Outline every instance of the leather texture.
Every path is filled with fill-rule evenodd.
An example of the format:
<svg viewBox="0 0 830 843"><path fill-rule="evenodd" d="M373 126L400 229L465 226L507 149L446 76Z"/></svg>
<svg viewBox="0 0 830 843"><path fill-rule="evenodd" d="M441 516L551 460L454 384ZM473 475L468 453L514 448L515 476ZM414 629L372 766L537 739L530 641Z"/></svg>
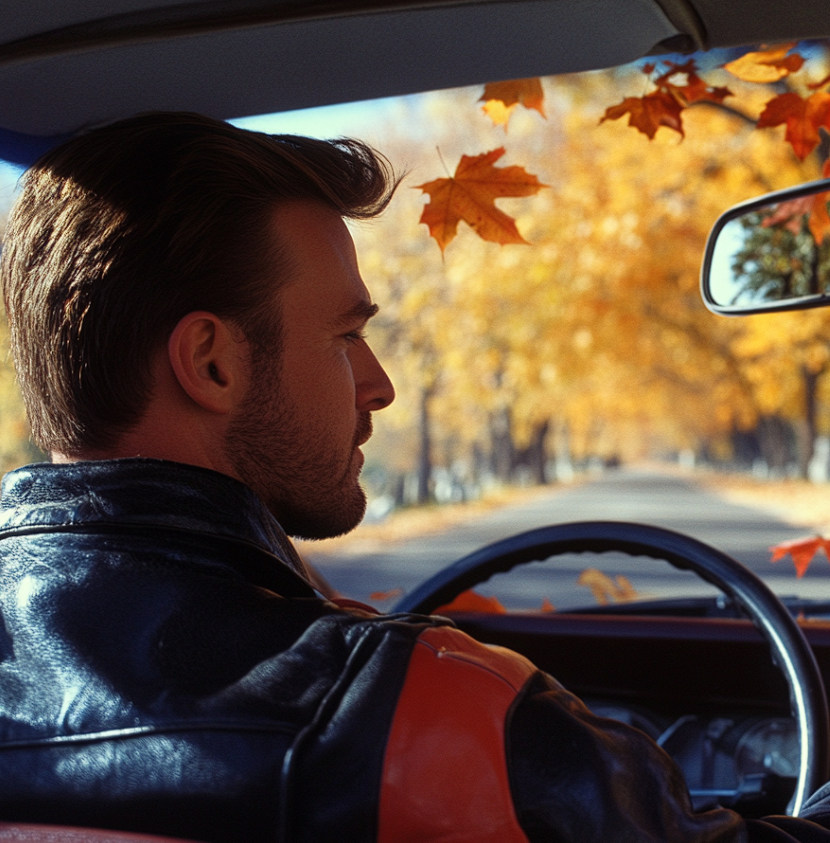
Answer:
<svg viewBox="0 0 830 843"><path fill-rule="evenodd" d="M728 810L694 816L674 764L642 733L595 717L560 686L515 654L477 644L441 619L374 615L356 608L342 609L320 598L304 579L302 564L280 527L248 488L232 479L206 470L151 459L35 466L12 472L4 480L0 529L0 812L1 820L110 828L208 841L453 841L696 841L830 841L822 825L786 819L745 824Z"/></svg>

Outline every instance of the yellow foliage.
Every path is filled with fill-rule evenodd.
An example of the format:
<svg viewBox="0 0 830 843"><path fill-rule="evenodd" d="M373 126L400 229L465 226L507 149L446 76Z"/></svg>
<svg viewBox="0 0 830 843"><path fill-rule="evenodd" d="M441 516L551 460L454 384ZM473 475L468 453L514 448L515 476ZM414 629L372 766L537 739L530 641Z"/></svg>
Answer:
<svg viewBox="0 0 830 843"><path fill-rule="evenodd" d="M642 455L659 448L693 447L754 424L763 413L798 418L803 411L801 367L821 373L828 365L828 316L820 310L777 319L774 331L762 320L727 320L707 313L697 292L700 260L709 227L728 205L817 175L774 137L713 108L692 108L685 115L686 141L658 134L654 142L612 124L597 125L598 113L629 84L622 74L599 73L546 82L547 124L520 111L513 114L507 161L524 165L552 188L531 199L510 199L510 212L533 247L521 249L482 243L464 231L444 259L420 246L427 239L416 230L419 202L413 191L402 191L384 220L357 231L367 281L383 308L381 349L402 395L397 409L386 411L395 426L416 425L417 394L429 389L434 434L448 453L463 454L476 443L487 443L493 419L509 416L516 445L523 447L547 423L551 441L565 437L572 452ZM463 90L430 95L426 100L433 137L446 160L497 145L498 130L473 107L475 91ZM434 149L391 144L385 151L406 161L416 182L429 178L435 170ZM573 108L593 101L595 109Z"/></svg>

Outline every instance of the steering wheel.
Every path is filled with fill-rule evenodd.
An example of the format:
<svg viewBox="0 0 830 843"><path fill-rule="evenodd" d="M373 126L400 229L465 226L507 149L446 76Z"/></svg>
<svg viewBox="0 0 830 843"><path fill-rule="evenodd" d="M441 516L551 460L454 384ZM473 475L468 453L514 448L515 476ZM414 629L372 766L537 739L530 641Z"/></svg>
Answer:
<svg viewBox="0 0 830 843"><path fill-rule="evenodd" d="M830 778L830 734L827 699L822 678L811 648L791 614L769 588L753 573L723 552L686 535L658 527L627 522L588 521L549 526L525 532L491 544L461 559L430 578L396 605L394 611L426 614L449 602L460 593L498 573L506 572L518 565L568 553L620 551L633 556L646 556L667 561L679 569L690 570L720 589L739 605L765 637L772 651L774 661L783 672L789 687L791 711L797 723L800 753L796 790L789 806L790 814L797 816L806 798Z"/></svg>

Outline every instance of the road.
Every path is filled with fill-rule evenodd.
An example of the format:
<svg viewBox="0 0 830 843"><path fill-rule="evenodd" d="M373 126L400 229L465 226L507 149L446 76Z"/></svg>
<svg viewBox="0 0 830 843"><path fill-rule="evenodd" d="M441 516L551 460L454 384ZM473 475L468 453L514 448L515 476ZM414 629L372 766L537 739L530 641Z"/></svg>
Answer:
<svg viewBox="0 0 830 843"><path fill-rule="evenodd" d="M489 512L443 532L372 547L358 541L334 554L315 555L313 543L304 545L303 552L340 593L388 609L394 604L394 598L371 597L381 592L409 591L441 568L488 543L522 531L549 524L596 519L632 521L653 524L686 533L722 549L761 575L778 594L830 599L830 564L814 564L802 580L796 580L789 560L771 565L769 547L779 542L803 536L806 530L779 520L766 511L729 502L684 477L652 470L619 469L571 486L555 486L537 498ZM660 561L613 554L579 554L527 565L493 579L476 590L483 594L496 596L511 608L539 608L544 597L559 609L594 604L591 589L576 582L586 568L601 570L618 586L615 577L623 574L641 597L653 598L673 595L717 593L689 572L681 572Z"/></svg>

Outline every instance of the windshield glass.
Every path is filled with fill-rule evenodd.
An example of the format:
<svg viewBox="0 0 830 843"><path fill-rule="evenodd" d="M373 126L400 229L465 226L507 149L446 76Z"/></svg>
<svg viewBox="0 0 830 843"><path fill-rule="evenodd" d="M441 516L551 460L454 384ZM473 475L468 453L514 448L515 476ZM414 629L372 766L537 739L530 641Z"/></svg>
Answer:
<svg viewBox="0 0 830 843"><path fill-rule="evenodd" d="M381 219L352 226L364 278L381 309L367 337L397 386L396 403L376 416L363 475L369 499L366 522L346 538L300 545L301 552L338 592L384 609L448 563L494 540L545 524L596 519L637 521L680 530L713 544L753 568L781 595L830 601L830 564L821 556L798 578L790 555L773 564L770 547L814 532L830 532L829 310L728 319L707 312L697 289L705 238L718 215L736 202L821 176L827 143L807 152L783 141L784 128L758 129L755 122L773 89L723 70L741 51L695 57L671 57L622 68L541 80L542 96L512 109L487 102L480 87L237 120L237 125L266 132L359 137L384 152L406 179ZM514 571L476 588L495 608L545 610L715 595L717 591L690 574L649 559L578 554ZM435 239L420 220L431 184L454 173L465 155L476 166L514 168L489 198L488 223L504 212L516 221L514 243L485 242L463 221L454 239ZM9 369L2 369L2 456L6 468L37 458L28 442ZM686 102L681 118L664 103L651 132L630 98L682 89ZM823 46L801 47L814 81L827 75ZM18 171L3 167L1 200L7 207Z"/></svg>

